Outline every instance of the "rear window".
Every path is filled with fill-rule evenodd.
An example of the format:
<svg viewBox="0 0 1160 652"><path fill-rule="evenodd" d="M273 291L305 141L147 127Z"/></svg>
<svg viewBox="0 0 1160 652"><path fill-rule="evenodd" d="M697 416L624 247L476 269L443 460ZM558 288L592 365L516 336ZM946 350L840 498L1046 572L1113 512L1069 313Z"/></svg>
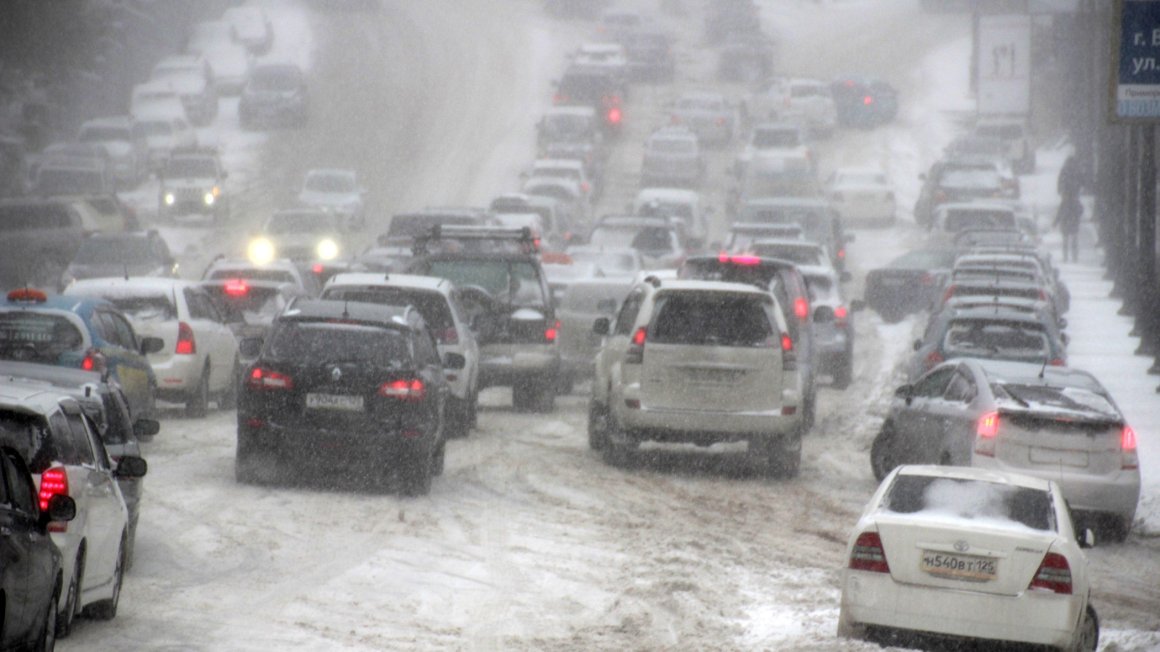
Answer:
<svg viewBox="0 0 1160 652"><path fill-rule="evenodd" d="M432 226L437 224L444 225L479 225L479 220L466 216L409 215L396 215L392 217L388 231L388 236L392 238L399 237L412 237L430 232Z"/></svg>
<svg viewBox="0 0 1160 652"><path fill-rule="evenodd" d="M241 320L250 323L270 323L281 310L286 302L278 288L246 286L244 290L226 291L225 287L219 286L205 286L205 290L217 301L219 306L235 321Z"/></svg>
<svg viewBox="0 0 1160 652"><path fill-rule="evenodd" d="M1046 491L982 481L911 475L897 475L882 503L887 511L904 514L923 514L939 517L1000 525L1019 524L1040 531L1055 531L1056 527L1051 497Z"/></svg>
<svg viewBox="0 0 1160 652"><path fill-rule="evenodd" d="M167 162L164 172L164 176L180 178L214 178L217 173L217 167L215 161L211 158L186 158L174 157Z"/></svg>
<svg viewBox="0 0 1160 652"><path fill-rule="evenodd" d="M155 295L151 296L145 296L127 297L123 296L105 297L132 320L139 322L168 321L176 320L176 313L170 298L164 295Z"/></svg>
<svg viewBox="0 0 1160 652"><path fill-rule="evenodd" d="M443 295L437 293L394 287L346 287L336 286L326 290L320 298L330 300L343 300L393 306L415 306L429 327L434 330L440 330L452 328L454 324L449 305Z"/></svg>
<svg viewBox="0 0 1160 652"><path fill-rule="evenodd" d="M1117 421L1121 419L1119 412L1107 396L1084 388L1074 387L1058 387L1039 385L1006 384L996 383L991 386L998 396L1007 396L1030 407L1041 409L1046 408L1054 412L1061 411L1083 413Z"/></svg>
<svg viewBox="0 0 1160 652"><path fill-rule="evenodd" d="M993 322L978 320L952 321L943 339L943 349L950 355L985 357L1046 358L1050 352L1048 337L1040 325L1016 322Z"/></svg>
<svg viewBox="0 0 1160 652"><path fill-rule="evenodd" d="M979 169L957 169L945 171L940 180L940 186L948 188L995 188L1001 186L1001 179L997 171L989 169Z"/></svg>
<svg viewBox="0 0 1160 652"><path fill-rule="evenodd" d="M688 345L708 345L738 347L768 347L773 345L773 328L766 302L755 296L741 296L722 293L703 293L682 292L663 294L657 301L656 315L649 329L649 342Z"/></svg>
<svg viewBox="0 0 1160 652"><path fill-rule="evenodd" d="M213 271L208 280L245 279L286 283L296 283L296 280L290 272L284 270L249 268L240 268L238 269L222 269Z"/></svg>
<svg viewBox="0 0 1160 652"><path fill-rule="evenodd" d="M676 251L676 243L671 229L664 227L641 227L604 225L596 228L591 235L590 244L597 246L623 246L626 242L630 247L648 255L664 255Z"/></svg>
<svg viewBox="0 0 1160 652"><path fill-rule="evenodd" d="M696 143L693 139L679 138L655 138L649 140L649 151L656 153L683 154L691 154L696 152Z"/></svg>
<svg viewBox="0 0 1160 652"><path fill-rule="evenodd" d="M431 262L425 274L447 279L458 287L473 286L481 287L500 302L514 306L541 308L548 306L548 299L543 291L538 270L532 263L522 261L465 259L463 260L436 260Z"/></svg>
<svg viewBox="0 0 1160 652"><path fill-rule="evenodd" d="M277 324L269 338L265 355L277 359L290 359L306 362L346 362L365 361L380 367L405 367L410 365L412 359L407 337L395 330L375 326L323 321L286 320Z"/></svg>
<svg viewBox="0 0 1160 652"><path fill-rule="evenodd" d="M40 361L52 360L62 352L79 350L83 344L83 337L80 329L64 316L23 310L0 311L0 357L19 360Z"/></svg>

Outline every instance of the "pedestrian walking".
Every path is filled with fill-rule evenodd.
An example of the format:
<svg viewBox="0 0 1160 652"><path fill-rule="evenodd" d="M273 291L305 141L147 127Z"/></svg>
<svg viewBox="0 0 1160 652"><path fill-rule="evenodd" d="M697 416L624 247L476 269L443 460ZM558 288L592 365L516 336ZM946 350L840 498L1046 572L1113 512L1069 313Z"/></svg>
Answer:
<svg viewBox="0 0 1160 652"><path fill-rule="evenodd" d="M1057 183L1057 190L1060 196L1060 203L1055 220L1054 225L1059 228L1063 238L1063 261L1078 262L1078 236L1079 226L1083 213L1083 206L1079 198L1083 183L1082 173L1075 155L1070 155L1066 160L1060 171Z"/></svg>

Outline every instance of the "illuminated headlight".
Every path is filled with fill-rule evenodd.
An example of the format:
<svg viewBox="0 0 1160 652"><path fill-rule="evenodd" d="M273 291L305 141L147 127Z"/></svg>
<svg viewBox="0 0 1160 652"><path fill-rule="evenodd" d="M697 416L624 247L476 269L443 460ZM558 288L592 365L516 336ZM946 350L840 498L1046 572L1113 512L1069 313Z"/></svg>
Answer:
<svg viewBox="0 0 1160 652"><path fill-rule="evenodd" d="M212 192L207 192L204 196L203 200L206 206L211 206L216 202L216 195Z"/></svg>
<svg viewBox="0 0 1160 652"><path fill-rule="evenodd" d="M331 239L324 239L317 244L316 251L317 257L322 260L332 260L338 256L339 250L337 243Z"/></svg>
<svg viewBox="0 0 1160 652"><path fill-rule="evenodd" d="M170 206L174 205L176 201L176 197L174 193L170 192L164 193L163 200L166 206Z"/></svg>
<svg viewBox="0 0 1160 652"><path fill-rule="evenodd" d="M247 252L249 260L257 265L263 265L269 263L274 259L275 253L273 243L264 238L258 238L250 242Z"/></svg>

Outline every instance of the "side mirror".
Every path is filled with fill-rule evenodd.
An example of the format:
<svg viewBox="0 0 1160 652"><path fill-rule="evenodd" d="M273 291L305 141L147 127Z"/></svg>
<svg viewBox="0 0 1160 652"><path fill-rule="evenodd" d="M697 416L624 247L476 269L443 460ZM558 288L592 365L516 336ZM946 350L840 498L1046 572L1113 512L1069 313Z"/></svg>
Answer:
<svg viewBox="0 0 1160 652"><path fill-rule="evenodd" d="M462 354L456 353L447 353L444 357L443 365L445 370L451 370L455 371L464 369L466 365L466 359Z"/></svg>
<svg viewBox="0 0 1160 652"><path fill-rule="evenodd" d="M239 353L246 358L256 358L260 353L263 343L263 338L257 337L244 337L239 343Z"/></svg>
<svg viewBox="0 0 1160 652"><path fill-rule="evenodd" d="M164 347L164 340L158 337L153 337L152 336L142 338L140 345L140 351L143 356L161 351Z"/></svg>
<svg viewBox="0 0 1160 652"><path fill-rule="evenodd" d="M863 299L855 299L850 302L850 307L851 311L855 312L859 312L864 310L868 307L867 302Z"/></svg>
<svg viewBox="0 0 1160 652"><path fill-rule="evenodd" d="M160 429L159 420L144 418L139 418L133 422L133 431L135 436L139 438L150 438L159 433Z"/></svg>
<svg viewBox="0 0 1160 652"><path fill-rule="evenodd" d="M913 343L912 347L914 351L918 351L922 346L922 340L920 339L916 339Z"/></svg>
<svg viewBox="0 0 1160 652"><path fill-rule="evenodd" d="M1088 528L1084 528L1083 531L1077 534L1077 542L1080 548L1087 549L1094 548L1096 544L1096 538L1092 529Z"/></svg>
<svg viewBox="0 0 1160 652"><path fill-rule="evenodd" d="M1068 323L1066 318L1059 317L1057 321L1057 324L1060 329L1064 329L1067 327Z"/></svg>
<svg viewBox="0 0 1160 652"><path fill-rule="evenodd" d="M593 333L597 335L606 336L610 333L611 320L607 317L600 317L595 320L593 326Z"/></svg>
<svg viewBox="0 0 1160 652"><path fill-rule="evenodd" d="M842 271L839 276L841 282L845 283L851 281L853 277L851 273L847 271Z"/></svg>
<svg viewBox="0 0 1160 652"><path fill-rule="evenodd" d="M144 458L136 456L123 456L117 463L115 471L115 476L119 478L140 478L145 476L147 472L147 464Z"/></svg>
<svg viewBox="0 0 1160 652"><path fill-rule="evenodd" d="M54 494L50 499L48 505L48 509L40 513L40 523L42 527L47 527L48 523L53 522L67 522L75 519L77 510L75 500L69 496L61 494Z"/></svg>

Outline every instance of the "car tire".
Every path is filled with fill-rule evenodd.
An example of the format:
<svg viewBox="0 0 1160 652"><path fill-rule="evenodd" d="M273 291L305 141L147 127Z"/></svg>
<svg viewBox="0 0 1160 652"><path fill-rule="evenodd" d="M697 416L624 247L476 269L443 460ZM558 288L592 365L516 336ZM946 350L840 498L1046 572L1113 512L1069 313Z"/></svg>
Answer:
<svg viewBox="0 0 1160 652"><path fill-rule="evenodd" d="M1097 541L1105 541L1111 543L1122 543L1126 540L1131 528L1131 523L1127 518L1112 514L1100 515L1096 522L1098 526L1097 537Z"/></svg>
<svg viewBox="0 0 1160 652"><path fill-rule="evenodd" d="M608 426L605 442L601 450L603 460L607 465L617 468L626 469L634 467L636 447L632 442L618 441L625 439L623 429L616 423L615 418L609 415L607 422Z"/></svg>
<svg viewBox="0 0 1160 652"><path fill-rule="evenodd" d="M608 436L607 432L609 415L607 408L594 400L589 400L587 428L589 448L593 450L602 450L607 446Z"/></svg>
<svg viewBox="0 0 1160 652"><path fill-rule="evenodd" d="M803 412L802 429L803 435L809 432L813 427L816 422L816 406L817 400L816 389L812 388L808 390L803 398L803 403L802 408Z"/></svg>
<svg viewBox="0 0 1160 652"><path fill-rule="evenodd" d="M836 389L843 390L847 389L851 384L853 376L853 357L852 352L847 352L838 359L838 366L834 373L832 386Z"/></svg>
<svg viewBox="0 0 1160 652"><path fill-rule="evenodd" d="M519 412L528 412L532 410L535 402L537 392L534 383L526 380L517 380L512 387L512 399L515 410Z"/></svg>
<svg viewBox="0 0 1160 652"><path fill-rule="evenodd" d="M557 394L557 384L551 379L544 379L536 388L536 393L533 408L537 413L552 413L555 409L555 401Z"/></svg>
<svg viewBox="0 0 1160 652"><path fill-rule="evenodd" d="M891 451L894 434L891 426L886 422L875 438L870 451L871 470L876 480L881 482L897 465Z"/></svg>
<svg viewBox="0 0 1160 652"><path fill-rule="evenodd" d="M432 475L438 476L443 474L445 467L445 456L446 440L441 440L432 458Z"/></svg>
<svg viewBox="0 0 1160 652"><path fill-rule="evenodd" d="M800 472L802 431L796 428L792 431L780 436L772 435L757 444L755 454L765 457L765 474L770 478L783 480L797 477ZM754 448L755 440L750 440L750 447Z"/></svg>
<svg viewBox="0 0 1160 652"><path fill-rule="evenodd" d="M404 458L404 463L400 471L403 495L410 497L416 497L426 495L430 492L432 481L435 451L430 451Z"/></svg>
<svg viewBox="0 0 1160 652"><path fill-rule="evenodd" d="M123 581L125 566L125 535L123 534L117 557L113 580L113 594L110 598L96 602L85 608L84 613L87 617L99 620L112 620L116 617Z"/></svg>
<svg viewBox="0 0 1160 652"><path fill-rule="evenodd" d="M66 589L64 610L59 613L56 623L56 634L58 639L66 638L71 634L77 613L81 590L81 581L84 569L84 551L83 547L78 552L74 567L74 573Z"/></svg>
<svg viewBox="0 0 1160 652"><path fill-rule="evenodd" d="M234 361L232 373L227 386L221 393L218 398L218 406L220 410L232 410L236 409L240 384L241 369L237 360Z"/></svg>
<svg viewBox="0 0 1160 652"><path fill-rule="evenodd" d="M571 372L562 372L557 376L556 391L557 396L563 396L571 394L574 390L575 384L575 376Z"/></svg>
<svg viewBox="0 0 1160 652"><path fill-rule="evenodd" d="M185 404L185 417L194 419L204 418L208 412L209 394L209 368L207 365L203 370L197 385L187 398Z"/></svg>
<svg viewBox="0 0 1160 652"><path fill-rule="evenodd" d="M242 484L265 485L276 484L281 478L281 462L273 452L264 450L252 441L248 441L250 436L239 431L235 456L235 481Z"/></svg>
<svg viewBox="0 0 1160 652"><path fill-rule="evenodd" d="M125 555L124 572L129 572L132 568L134 560L136 531L139 518L139 515L131 520L127 526L127 535L125 545Z"/></svg>
<svg viewBox="0 0 1160 652"><path fill-rule="evenodd" d="M468 436L471 428L471 418L472 402L468 399L460 399L456 397L451 397L449 401L449 408L447 411L447 432L449 438L464 438Z"/></svg>
<svg viewBox="0 0 1160 652"><path fill-rule="evenodd" d="M1098 615L1093 607L1088 604L1076 634L1076 639L1072 646L1073 652L1093 652L1098 649L1100 628Z"/></svg>
<svg viewBox="0 0 1160 652"><path fill-rule="evenodd" d="M37 652L54 652L57 635L57 613L59 598L59 591L53 591L51 599L44 615L44 623L42 627L41 632L33 649Z"/></svg>

